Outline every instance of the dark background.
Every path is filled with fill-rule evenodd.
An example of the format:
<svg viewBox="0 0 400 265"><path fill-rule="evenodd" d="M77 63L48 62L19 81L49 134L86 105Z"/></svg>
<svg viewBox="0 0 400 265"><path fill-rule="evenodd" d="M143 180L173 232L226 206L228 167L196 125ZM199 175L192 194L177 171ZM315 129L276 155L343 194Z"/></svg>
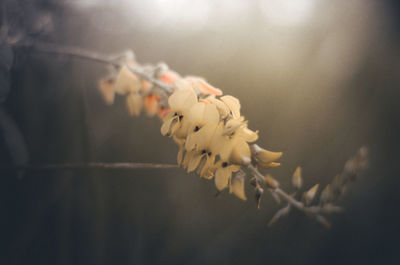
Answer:
<svg viewBox="0 0 400 265"><path fill-rule="evenodd" d="M398 165L400 52L399 47L399 1L322 1L302 0L303 5L285 12L273 8L276 1L174 1L77 1L3 1L13 36L79 47L107 54L133 48L140 63L167 62L170 67L183 75L192 74L205 77L209 82L241 100L243 113L249 121L249 128L260 130L259 145L277 151L283 151L282 167L268 171L286 187L290 188L290 176L298 165L302 166L307 188L316 183L328 184L360 146L366 145L370 152L370 167L352 187L341 203L347 211L331 218L334 226L328 231L301 214L294 212L270 229L266 225L278 207L268 194L264 196L261 210L256 210L251 186L247 184L248 201L244 202L226 193L216 197L214 184L182 169L92 170L29 172L22 175L9 171L0 171L0 264L283 264L399 264L399 187ZM105 65L69 57L38 53L28 47L14 47L9 80L12 88L1 107L2 115L12 119L21 133L31 163L98 162L138 162L175 163L177 148L171 140L159 134L160 120L143 115L138 118L129 117L120 97L112 107L105 106L96 88L97 81L108 72ZM24 157L23 148L12 149L3 136L0 145L0 164L11 165ZM310 3L314 6L304 19L292 20Z"/></svg>

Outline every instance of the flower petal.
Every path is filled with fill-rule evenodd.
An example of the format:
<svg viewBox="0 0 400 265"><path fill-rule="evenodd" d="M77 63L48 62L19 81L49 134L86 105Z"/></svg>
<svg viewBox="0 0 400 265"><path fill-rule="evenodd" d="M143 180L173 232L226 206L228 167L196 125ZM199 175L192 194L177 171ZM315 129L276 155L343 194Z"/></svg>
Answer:
<svg viewBox="0 0 400 265"><path fill-rule="evenodd" d="M184 149L183 145L180 145L179 147L179 151L177 157L177 164L180 165L182 164L182 161L185 149Z"/></svg>
<svg viewBox="0 0 400 265"><path fill-rule="evenodd" d="M157 111L157 115L158 115L160 119L164 119L165 116L170 112L170 108L168 107L164 107L160 106Z"/></svg>
<svg viewBox="0 0 400 265"><path fill-rule="evenodd" d="M195 148L199 151L206 150L208 151L209 148L214 134L216 130L217 126L212 124L210 125L207 124L199 129L198 131L194 132L188 134L186 144L185 142L185 147L187 150L191 150Z"/></svg>
<svg viewBox="0 0 400 265"><path fill-rule="evenodd" d="M247 164L251 161L251 153L249 145L242 139L241 139L239 140L238 140L232 151L232 152L230 155L230 162L234 164L240 164L238 165Z"/></svg>
<svg viewBox="0 0 400 265"><path fill-rule="evenodd" d="M225 129L223 133L224 135L233 136L236 132L237 131L243 127L246 126L246 122L242 122L244 121L240 119L231 119L226 122Z"/></svg>
<svg viewBox="0 0 400 265"><path fill-rule="evenodd" d="M210 179L212 178L214 174L214 169L213 171L214 166L215 156L213 153L211 156L207 155L207 158L200 172L200 176L204 178Z"/></svg>
<svg viewBox="0 0 400 265"><path fill-rule="evenodd" d="M215 177L215 184L218 190L220 191L228 187L229 181L231 177L232 172L231 171L228 167L220 167L216 170Z"/></svg>
<svg viewBox="0 0 400 265"><path fill-rule="evenodd" d="M190 152L186 152L185 156L182 163L183 168L187 168L190 161L191 161L192 157L195 152L191 151Z"/></svg>
<svg viewBox="0 0 400 265"><path fill-rule="evenodd" d="M215 105L220 115L221 119L224 119L229 115L230 111L227 105L220 100L215 98L215 96L210 96L205 99L205 100Z"/></svg>
<svg viewBox="0 0 400 265"><path fill-rule="evenodd" d="M215 95L219 96L222 95L222 91L219 89L214 87L207 82L204 78L193 76L188 76L184 78L186 80L193 85L194 89L197 90L202 94Z"/></svg>
<svg viewBox="0 0 400 265"><path fill-rule="evenodd" d="M228 137L223 135L224 127L223 123L219 123L214 133L213 138L211 141L210 148L213 154L217 155L218 154L221 158L223 160L228 160L233 147L233 140Z"/></svg>
<svg viewBox="0 0 400 265"><path fill-rule="evenodd" d="M240 110L241 106L239 100L233 96L227 95L220 98L228 107L230 110L232 114L233 118L237 119L240 118Z"/></svg>
<svg viewBox="0 0 400 265"><path fill-rule="evenodd" d="M203 125L203 119L206 106L206 104L202 102L197 102L199 103L196 103L191 107L187 118L191 123L192 125L190 129L192 129L192 131L195 131L195 127L197 126L199 127ZM198 130L197 128L196 132Z"/></svg>
<svg viewBox="0 0 400 265"><path fill-rule="evenodd" d="M140 115L143 103L142 98L138 93L130 93L126 98L126 104L130 115L132 116L136 116Z"/></svg>
<svg viewBox="0 0 400 265"><path fill-rule="evenodd" d="M198 102L197 96L193 90L194 89L179 89L181 90L177 90L169 97L168 101L169 105L174 111L177 110L189 109L195 104Z"/></svg>
<svg viewBox="0 0 400 265"><path fill-rule="evenodd" d="M252 149L255 154L256 159L261 163L266 164L275 161L281 157L283 153L281 152L275 152L269 151L258 146L259 145L254 144L253 146L252 144Z"/></svg>
<svg viewBox="0 0 400 265"><path fill-rule="evenodd" d="M230 193L232 193L240 199L245 200L247 200L244 189L244 177L239 174L236 174L232 179L230 189Z"/></svg>
<svg viewBox="0 0 400 265"><path fill-rule="evenodd" d="M144 106L147 112L148 116L152 117L153 116L157 113L158 107L158 103L160 100L159 96L158 96L154 94L149 94L151 95L147 95L144 99Z"/></svg>
<svg viewBox="0 0 400 265"><path fill-rule="evenodd" d="M246 126L239 128L237 131L237 136L242 138L243 139L247 142L255 142L258 138L258 129L257 131L253 131L247 128L247 126Z"/></svg>
<svg viewBox="0 0 400 265"><path fill-rule="evenodd" d="M219 123L220 119L219 113L215 105L211 104L206 104L204 109L203 120L202 122L205 124L215 126Z"/></svg>
<svg viewBox="0 0 400 265"><path fill-rule="evenodd" d="M173 122L176 122L176 117L170 117L167 119L165 119L161 127L161 134L164 136L168 134L170 134L170 130Z"/></svg>
<svg viewBox="0 0 400 265"><path fill-rule="evenodd" d="M145 92L149 90L153 87L153 84L150 82L146 80L142 80L141 85L141 91L144 91Z"/></svg>
<svg viewBox="0 0 400 265"><path fill-rule="evenodd" d="M280 166L280 163L273 162L267 163L263 163L257 162L257 166L260 168L264 169L273 168Z"/></svg>
<svg viewBox="0 0 400 265"><path fill-rule="evenodd" d="M190 172L194 171L199 165L201 160L203 157L202 155L197 152L194 152L194 153L191 159L188 164L188 167L187 171Z"/></svg>
<svg viewBox="0 0 400 265"><path fill-rule="evenodd" d="M163 82L168 84L172 84L174 83L181 78L179 74L174 71L170 70L166 70L159 78L159 80Z"/></svg>

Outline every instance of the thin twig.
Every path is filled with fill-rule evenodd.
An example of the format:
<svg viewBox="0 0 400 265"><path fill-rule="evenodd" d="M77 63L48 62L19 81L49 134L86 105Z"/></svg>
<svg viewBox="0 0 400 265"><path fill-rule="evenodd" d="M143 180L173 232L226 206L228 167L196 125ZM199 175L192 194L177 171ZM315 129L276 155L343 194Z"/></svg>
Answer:
<svg viewBox="0 0 400 265"><path fill-rule="evenodd" d="M167 94L171 94L172 93L172 89L171 86L170 86L143 72L139 67L135 67L127 65L128 69L132 72L136 74L142 78L150 82L156 86L164 90Z"/></svg>
<svg viewBox="0 0 400 265"><path fill-rule="evenodd" d="M25 46L31 46L36 52L52 54L64 55L98 62L108 64L119 67L125 64L120 62L116 59L121 55L113 55L109 56L88 50L83 49L74 47L62 46L56 44L40 42L34 42L29 44ZM168 85L147 74L139 67L135 67L127 65L128 69L137 75L146 80L165 91L168 95L172 93L172 88Z"/></svg>
<svg viewBox="0 0 400 265"><path fill-rule="evenodd" d="M117 56L106 56L106 55L83 49L74 47L62 46L56 44L40 42L34 41L36 42L26 44L26 42L24 46L32 47L36 52L53 54L64 55L98 62L103 63L110 64L116 66L121 66L121 63L116 60Z"/></svg>
<svg viewBox="0 0 400 265"><path fill-rule="evenodd" d="M107 163L94 162L90 163L69 163L51 164L23 165L19 166L5 165L0 165L0 171L7 170L26 170L30 171L45 170L63 170L70 169L74 170L85 169L147 169L145 168L159 169L178 168L178 165L170 164L165 164L143 163L132 163L128 162L124 163Z"/></svg>
<svg viewBox="0 0 400 265"><path fill-rule="evenodd" d="M276 190L272 190L275 192L283 199L287 201L287 202L295 207L300 210L306 212L305 208L306 208L302 202L298 201L281 189L279 188L274 189Z"/></svg>

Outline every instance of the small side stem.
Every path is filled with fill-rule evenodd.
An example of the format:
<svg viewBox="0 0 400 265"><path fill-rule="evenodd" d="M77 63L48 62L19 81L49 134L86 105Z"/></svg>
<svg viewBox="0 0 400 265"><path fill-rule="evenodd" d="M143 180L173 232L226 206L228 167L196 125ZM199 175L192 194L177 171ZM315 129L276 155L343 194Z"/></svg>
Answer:
<svg viewBox="0 0 400 265"><path fill-rule="evenodd" d="M282 198L288 202L288 203L292 205L298 209L302 211L306 211L303 209L305 209L304 204L302 202L298 201L281 189L279 188L274 189L276 190L272 190L275 192Z"/></svg>
<svg viewBox="0 0 400 265"><path fill-rule="evenodd" d="M114 59L118 56L109 56L91 51L89 50L85 50L80 48L65 46L61 46L56 44L41 42L37 42L35 41L30 43L30 42L22 44L22 46L32 47L36 52L52 54L64 55L97 62L114 65L115 66L121 66L121 64Z"/></svg>

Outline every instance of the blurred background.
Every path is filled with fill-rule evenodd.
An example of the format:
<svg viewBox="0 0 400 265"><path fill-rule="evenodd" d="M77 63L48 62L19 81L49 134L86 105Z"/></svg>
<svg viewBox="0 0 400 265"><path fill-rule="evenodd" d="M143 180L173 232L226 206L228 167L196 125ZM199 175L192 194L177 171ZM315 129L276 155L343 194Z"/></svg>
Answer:
<svg viewBox="0 0 400 265"><path fill-rule="evenodd" d="M11 44L1 43L0 164L87 162L138 162L175 163L178 150L172 140L160 135L158 118L129 117L121 97L110 107L106 107L97 89L97 81L107 73L106 65L69 57L35 52L31 45L37 41L73 46L108 54L133 49L140 63L165 62L180 74L203 76L213 85L241 100L243 113L249 121L249 128L260 131L259 145L275 151L283 151L282 167L268 171L286 187L290 187L290 177L297 166L302 166L306 187L319 183L324 186L342 169L345 162L364 144L370 150L370 167L351 188L341 203L347 211L330 218L334 226L329 231L301 214L295 212L269 229L267 223L279 207L267 193L264 197L261 210L256 209L250 184L246 189L249 200L244 202L224 192L217 197L214 184L182 169L96 170L22 172L0 171L0 264L323 264L398 264L399 213L398 142L399 129L400 5L398 1L348 0L329 1L325 0L228 0L153 0L143 1L121 0L1 0L2 25L7 24Z"/></svg>

